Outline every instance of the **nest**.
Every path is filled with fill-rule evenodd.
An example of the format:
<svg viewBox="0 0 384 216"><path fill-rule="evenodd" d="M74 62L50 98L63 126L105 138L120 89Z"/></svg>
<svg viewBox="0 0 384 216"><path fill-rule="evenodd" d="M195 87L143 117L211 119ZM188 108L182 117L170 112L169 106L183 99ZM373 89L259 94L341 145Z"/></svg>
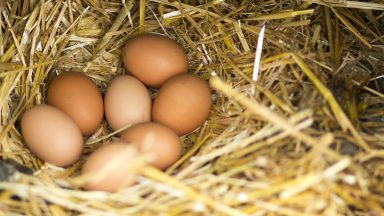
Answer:
<svg viewBox="0 0 384 216"><path fill-rule="evenodd" d="M62 0L56 1L10 0L0 2L0 106L1 110L0 215L266 215L384 215L384 81L384 5L381 0L358 1L336 0L243 0L185 0L181 1L153 0ZM164 172L149 166L142 166L138 175L138 183L115 194L83 191L78 184L79 170L89 154L102 145L116 138L104 123L96 133L87 139L84 154L79 162L65 169L47 164L37 159L26 147L20 133L19 118L26 109L45 102L47 85L61 71L76 71L85 73L93 79L104 92L109 81L118 75L126 73L121 61L121 48L129 38L144 32L156 32L167 36L182 44L188 55L191 72L209 81L212 88L214 102L209 118L201 128L183 137L184 152L180 160ZM262 48L256 45L264 40ZM260 33L265 25L265 34Z"/></svg>

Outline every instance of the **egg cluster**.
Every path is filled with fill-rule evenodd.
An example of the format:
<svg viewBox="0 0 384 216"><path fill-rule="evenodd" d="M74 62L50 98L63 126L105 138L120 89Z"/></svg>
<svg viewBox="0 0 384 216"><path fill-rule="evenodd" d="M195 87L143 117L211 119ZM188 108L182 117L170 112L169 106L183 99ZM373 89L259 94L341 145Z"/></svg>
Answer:
<svg viewBox="0 0 384 216"><path fill-rule="evenodd" d="M110 128L115 131L131 126L119 133L119 141L105 144L92 153L82 168L82 174L92 177L84 187L88 190L116 191L123 186L133 183L134 179L128 168L132 163L132 158L136 157L138 152L150 153L153 157L150 164L160 169L165 169L175 162L180 156L182 147L179 136L192 132L204 122L208 115L212 101L208 84L200 78L186 73L188 69L187 56L180 45L167 37L153 34L145 34L129 40L123 50L123 61L126 68L131 75L122 75L114 78L110 83L106 91L104 98L96 84L87 76L81 73L71 72L64 72L57 76L48 87L46 105L38 105L27 110L21 118L21 131L25 141L32 152L42 160L55 165L64 167L72 164L79 160L83 151L84 141L83 136L90 136L100 127L104 116ZM147 87L160 88L153 101Z"/></svg>

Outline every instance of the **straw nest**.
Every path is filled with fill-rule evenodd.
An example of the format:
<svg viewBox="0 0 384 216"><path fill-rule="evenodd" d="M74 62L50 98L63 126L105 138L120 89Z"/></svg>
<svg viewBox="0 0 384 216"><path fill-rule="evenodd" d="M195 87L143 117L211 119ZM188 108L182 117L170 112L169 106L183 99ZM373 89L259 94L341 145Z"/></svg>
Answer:
<svg viewBox="0 0 384 216"><path fill-rule="evenodd" d="M153 0L142 1L118 0L1 0L0 5L0 76L1 81L0 100L1 114L0 215L7 215L265 215L384 215L384 82L384 5L381 0L360 1L332 0L243 0L191 0L179 1ZM210 81L213 92L214 103L208 120L200 129L182 138L185 147L183 157L164 173L150 166L138 167L138 184L114 194L81 191L79 170L89 154L98 147L116 138L105 124L92 136L87 139L84 155L78 163L65 169L43 163L30 153L21 136L18 119L27 108L45 101L47 85L54 76L63 71L76 71L85 73L94 79L103 91L114 76L126 73L121 63L121 48L130 37L145 32L155 32L169 36L184 46L190 62L190 72ZM254 67L256 46L262 38L263 42L260 67ZM258 40L262 26L265 26L265 34ZM258 73L258 80L251 79Z"/></svg>

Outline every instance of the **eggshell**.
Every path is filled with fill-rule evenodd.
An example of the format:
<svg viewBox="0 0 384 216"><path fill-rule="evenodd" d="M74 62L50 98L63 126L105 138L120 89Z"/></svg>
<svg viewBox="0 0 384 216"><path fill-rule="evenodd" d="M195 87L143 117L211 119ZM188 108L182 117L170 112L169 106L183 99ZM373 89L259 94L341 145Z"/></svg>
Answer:
<svg viewBox="0 0 384 216"><path fill-rule="evenodd" d="M105 145L101 147L91 154L83 166L82 170L82 174L88 177L88 181L84 187L87 190L93 190L102 191L115 192L124 187L132 184L135 180L133 172L129 167L133 165L132 162L137 155L136 149L124 142L118 141L119 142L110 143Z"/></svg>
<svg viewBox="0 0 384 216"><path fill-rule="evenodd" d="M165 81L178 74L187 72L188 68L188 59L182 47L176 41L164 36L152 34L143 34L145 35L138 36L129 40L126 44L123 51L123 61L126 68L129 72L140 80L145 84L152 87L160 87Z"/></svg>
<svg viewBox="0 0 384 216"><path fill-rule="evenodd" d="M126 142L135 145L140 151L152 154L154 158L152 165L160 169L165 169L176 161L180 157L181 151L182 146L179 137L172 130L160 124L152 122L146 123L141 123L129 128L121 135L121 139Z"/></svg>
<svg viewBox="0 0 384 216"><path fill-rule="evenodd" d="M110 84L107 89L104 101L105 107L105 114L108 124L114 131L128 125L133 125L141 122L145 122L150 121L151 117L151 100L149 92L143 84L139 80L132 76L127 75L123 75L115 78Z"/></svg>
<svg viewBox="0 0 384 216"><path fill-rule="evenodd" d="M70 117L60 110L52 106L44 105L38 105L26 111L22 117L21 122L21 129L25 142L33 153L42 160L55 165L64 167L72 164L78 160L82 154L83 144L83 138L80 130L73 120Z"/></svg>
<svg viewBox="0 0 384 216"><path fill-rule="evenodd" d="M193 131L201 125L206 119L209 113L212 102L210 90L208 84L199 77L187 74L183 74L172 78L163 85L155 99L152 110L152 119L174 130L179 135L183 135Z"/></svg>
<svg viewBox="0 0 384 216"><path fill-rule="evenodd" d="M87 76L81 73L71 72L64 72L55 78L51 83L48 89L47 98L47 103L60 109L70 116L76 123L79 127L83 135L91 135L101 124L103 117L103 100L100 91L95 83Z"/></svg>

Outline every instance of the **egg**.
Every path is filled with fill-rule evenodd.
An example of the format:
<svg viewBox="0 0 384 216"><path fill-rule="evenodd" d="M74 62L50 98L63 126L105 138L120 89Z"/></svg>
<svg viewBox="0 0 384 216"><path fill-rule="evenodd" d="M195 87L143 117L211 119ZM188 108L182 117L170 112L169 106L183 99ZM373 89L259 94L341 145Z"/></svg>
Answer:
<svg viewBox="0 0 384 216"><path fill-rule="evenodd" d="M110 84L107 89L106 94L104 99L105 109L105 113L106 119L109 125L113 130L117 130L125 126L137 124L137 123L150 121L151 117L151 100L149 92L143 84L139 80L132 76L127 75L123 75L115 78Z"/></svg>
<svg viewBox="0 0 384 216"><path fill-rule="evenodd" d="M121 140L122 140L135 146L142 152L151 154L153 157L152 165L160 169L164 169L168 167L176 161L180 157L182 146L179 137L172 130L167 127L157 123L151 122L146 123L141 123L127 129L121 136Z"/></svg>
<svg viewBox="0 0 384 216"><path fill-rule="evenodd" d="M53 80L49 86L47 94L47 103L60 109L71 117L79 127L83 135L91 135L101 124L103 117L103 101L101 93L96 84L87 76L81 73L73 72L64 72L59 75Z"/></svg>
<svg viewBox="0 0 384 216"><path fill-rule="evenodd" d="M84 188L87 190L95 190L100 191L115 192L122 188L123 188L132 184L135 182L135 176L133 169L129 169L134 165L133 162L136 156L137 158L137 153L136 149L126 143L119 141L107 144L101 147L91 154L90 156L84 164L81 172L83 176L87 179Z"/></svg>
<svg viewBox="0 0 384 216"><path fill-rule="evenodd" d="M187 72L188 68L188 59L181 45L179 45L176 41L164 36L152 34L146 34L130 39L126 44L123 51L123 61L126 68L131 74L139 79L145 84L152 87L160 87L165 81L178 74Z"/></svg>
<svg viewBox="0 0 384 216"><path fill-rule="evenodd" d="M152 111L152 117L153 121L158 122L174 130L179 135L184 135L196 129L205 121L208 116L212 102L210 90L208 84L199 77L188 74L183 74L172 78L161 87L159 92L154 101Z"/></svg>
<svg viewBox="0 0 384 216"><path fill-rule="evenodd" d="M80 158L83 148L83 138L80 129L72 119L62 111L52 106L46 105L38 105L26 111L21 118L21 131L26 144L35 155L42 160L55 165L64 167L73 164Z"/></svg>

